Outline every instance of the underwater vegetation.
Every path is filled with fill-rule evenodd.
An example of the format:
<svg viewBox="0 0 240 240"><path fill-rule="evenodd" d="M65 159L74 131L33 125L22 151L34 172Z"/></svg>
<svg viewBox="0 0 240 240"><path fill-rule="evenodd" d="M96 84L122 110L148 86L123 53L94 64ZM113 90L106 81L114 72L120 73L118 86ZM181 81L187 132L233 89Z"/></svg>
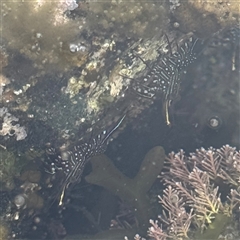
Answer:
<svg viewBox="0 0 240 240"><path fill-rule="evenodd" d="M219 222L229 224L234 218L239 201L238 182L235 169L231 167L239 157L235 149L226 146L220 149L227 142L233 146L240 146L239 96L239 3L231 1L149 1L76 1L72 0L56 1L41 0L33 1L7 1L2 2L0 24L2 39L0 49L1 72L0 81L0 180L3 185L0 192L0 236L11 239L42 239L83 238L82 231L89 238L108 239L128 237L133 238L136 232L145 237L150 219L156 219L160 205L155 206L156 194L160 195L161 205L166 207L162 226L153 221L148 233L160 238L160 231L167 238L193 238L211 236L215 237L219 232L211 234L210 228ZM199 180L189 182L174 173L164 173L163 182L169 186L160 194L162 186L156 179L163 169L164 152L176 151L181 147L189 150L189 144L195 148L215 146L211 150L199 150L195 155L199 158L213 154L213 158L207 158L210 167L182 152L168 156L168 165L173 170L176 158L181 155L182 165L188 165L188 177ZM105 152L109 140L116 138L125 127L136 129L149 147L145 152L141 149L133 150L131 142L116 158L103 155L90 159L93 155ZM111 161L117 161L121 165L127 154L133 155L144 154L139 159L144 159L135 177L125 176ZM100 211L97 206L90 205L97 198L101 202L109 193L113 206L119 200L122 209ZM185 229L179 228L178 219L173 213L169 214L168 210L174 211L174 206L185 209L179 216L186 220ZM210 193L209 188L213 191L208 203L201 201L198 205L205 208L206 212L197 208L192 199L203 199ZM77 201L73 195L76 186L79 199L78 206L70 213L71 203ZM195 185L201 181L208 187L205 196ZM111 147L117 151L128 141L127 137L118 145L111 143ZM187 190L183 193L173 180L178 178ZM192 131L195 138L187 145L184 137ZM228 151L235 159L228 163L223 151ZM162 133L158 134L158 128L171 132L172 136ZM152 131L149 140L144 134L148 127ZM75 232L67 229L68 222L76 228ZM80 216L80 225L75 224L75 216ZM106 192L102 199L98 194L101 190ZM107 215L103 228L99 223ZM209 162L216 157L221 163ZM200 204L212 204L213 208L209 208ZM226 186L234 191L223 191ZM94 215L94 209L100 212L98 216ZM157 184L160 189L151 188ZM214 170L219 176L213 177ZM165 202L170 201L172 208ZM156 139L153 145L151 137ZM131 159L132 166L136 158ZM176 191L181 193L176 197Z"/></svg>
<svg viewBox="0 0 240 240"><path fill-rule="evenodd" d="M135 214L138 220L139 227L143 229L147 227L149 219L153 214L151 205L147 195L148 192L157 178L161 171L163 166L165 155L163 148L159 147L155 147L148 152L143 161L140 167L138 174L132 179L125 176L118 170L114 166L110 159L103 155L101 157L93 159L91 161L93 168L92 173L85 178L87 182L101 186L107 189L115 195L119 196L122 201L126 202L133 207Z"/></svg>
<svg viewBox="0 0 240 240"><path fill-rule="evenodd" d="M151 226L148 231L149 238L157 240L176 239L225 239L223 236L228 234L227 228L233 224L238 218L240 202L239 181L240 152L234 148L226 145L219 149L210 148L205 150L204 147L187 156L182 150L177 153L171 153L167 156L166 161L167 171L163 172L161 177L166 187L163 191L163 195L159 195L159 202L164 210L157 221L150 220ZM232 229L231 237L235 239L239 238L239 232L236 227ZM138 235L134 239L141 239Z"/></svg>
<svg viewBox="0 0 240 240"><path fill-rule="evenodd" d="M156 146L147 153L143 160L138 172L134 178L130 178L126 176L117 169L109 158L105 155L96 156L91 159L93 170L90 174L85 177L85 180L89 183L100 186L122 199L120 200L135 210L129 214L136 217L136 221L130 228L118 227L118 225L112 226L110 230L100 231L94 235L70 235L65 238L68 239L122 239L126 236L130 236L133 237L136 233L137 230L142 232L146 231L149 224L149 219L155 215L148 193L154 183L157 179L163 167L165 157L165 153L163 148L159 146ZM88 221L94 223L94 219L90 212L88 212ZM126 213L123 212L123 218Z"/></svg>
<svg viewBox="0 0 240 240"><path fill-rule="evenodd" d="M105 155L98 157L94 157L91 161L93 165L93 170L90 175L86 176L87 182L101 186L119 197L124 202L126 201L135 210L130 213L135 216L137 220L132 224L130 228L124 227L116 227L109 230L101 231L95 235L70 235L66 239L124 239L133 239L134 232L142 232L141 235L145 235L146 226L150 225L148 232L149 239L163 240L174 239L225 239L224 236L231 236L236 240L239 236L238 223L238 218L240 202L239 183L239 175L240 153L236 148L226 145L219 149L210 148L206 150L202 148L193 153L188 156L182 150L177 153L171 153L166 157L162 147L155 147L148 152L143 161L136 176L132 180L122 174ZM163 210L162 214L159 213L159 220L153 221L151 216L155 216L158 210L154 209L150 199L149 191L154 183L158 180L160 175L165 187L163 191L158 197ZM139 235L135 235L134 239L143 240ZM231 226L231 233L229 233L229 226ZM165 167L163 168L164 158L165 160ZM95 221L89 217L89 221Z"/></svg>
<svg viewBox="0 0 240 240"><path fill-rule="evenodd" d="M2 187L9 189L13 189L14 187L14 182L13 178L18 175L19 175L19 163L14 154L1 147L0 148L0 155L1 159L0 164L0 181L2 185Z"/></svg>

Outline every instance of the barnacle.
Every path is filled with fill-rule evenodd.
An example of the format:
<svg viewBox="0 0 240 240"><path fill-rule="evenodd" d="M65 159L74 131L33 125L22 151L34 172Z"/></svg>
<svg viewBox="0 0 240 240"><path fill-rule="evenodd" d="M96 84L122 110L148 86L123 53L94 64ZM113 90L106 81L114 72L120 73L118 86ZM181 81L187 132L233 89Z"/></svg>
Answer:
<svg viewBox="0 0 240 240"><path fill-rule="evenodd" d="M220 128L222 125L222 119L220 117L213 115L215 116L211 116L207 121L207 126L208 126L212 129L216 130Z"/></svg>
<svg viewBox="0 0 240 240"><path fill-rule="evenodd" d="M23 207L26 203L26 196L22 194L18 194L20 195L15 196L13 201L17 208L19 208Z"/></svg>
<svg viewBox="0 0 240 240"><path fill-rule="evenodd" d="M72 98L78 94L81 89L86 88L88 87L90 83L88 83L81 78L76 79L75 77L71 77L68 81L68 84L65 90L65 94L66 93L70 95L70 98Z"/></svg>

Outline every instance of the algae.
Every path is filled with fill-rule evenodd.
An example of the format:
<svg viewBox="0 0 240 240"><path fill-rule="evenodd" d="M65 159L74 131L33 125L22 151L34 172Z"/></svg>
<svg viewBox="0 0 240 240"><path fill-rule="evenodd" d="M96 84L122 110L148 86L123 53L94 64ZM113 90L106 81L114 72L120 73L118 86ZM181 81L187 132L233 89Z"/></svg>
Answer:
<svg viewBox="0 0 240 240"><path fill-rule="evenodd" d="M215 240L219 239L220 234L222 233L231 220L231 217L230 217L225 214L221 213L217 213L213 221L212 222L205 231L204 233L198 232L195 234L194 239L199 240L210 239Z"/></svg>
<svg viewBox="0 0 240 240"><path fill-rule="evenodd" d="M91 159L93 171L85 178L87 182L101 186L107 189L119 197L124 201L128 202L135 210L135 214L139 222L140 228L147 228L149 221L154 215L152 211L152 206L148 197L147 193L150 189L160 173L162 169L165 157L164 148L157 146L150 150L145 157L140 167L138 174L132 179L129 178L124 175L118 170L107 156L103 155Z"/></svg>

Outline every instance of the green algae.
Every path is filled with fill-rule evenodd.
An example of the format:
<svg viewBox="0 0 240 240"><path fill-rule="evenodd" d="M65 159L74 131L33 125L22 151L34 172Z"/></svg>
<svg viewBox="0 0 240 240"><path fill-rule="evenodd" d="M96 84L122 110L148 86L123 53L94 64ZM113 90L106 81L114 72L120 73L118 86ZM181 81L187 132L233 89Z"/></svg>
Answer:
<svg viewBox="0 0 240 240"><path fill-rule="evenodd" d="M208 239L215 240L219 239L219 235L223 232L227 224L229 224L229 223L231 219L232 218L227 215L221 213L217 213L214 219L214 220L208 227L204 232L205 233L197 232L195 235L194 239L197 240L201 240Z"/></svg>
<svg viewBox="0 0 240 240"><path fill-rule="evenodd" d="M124 201L128 202L135 210L135 214L139 222L140 228L146 229L149 224L149 220L155 215L152 211L152 206L148 197L147 193L150 189L160 173L162 169L165 157L165 153L162 147L157 146L150 150L145 157L140 167L138 174L132 179L129 178L124 175L118 170L107 156L103 155L96 157L92 158L91 160L93 171L85 178L87 182L101 186L107 189L111 192L119 197Z"/></svg>
<svg viewBox="0 0 240 240"><path fill-rule="evenodd" d="M17 160L14 154L6 149L0 148L0 182L3 183L4 187L5 187L8 189L12 189L14 186L14 177L19 176L20 172L19 165Z"/></svg>

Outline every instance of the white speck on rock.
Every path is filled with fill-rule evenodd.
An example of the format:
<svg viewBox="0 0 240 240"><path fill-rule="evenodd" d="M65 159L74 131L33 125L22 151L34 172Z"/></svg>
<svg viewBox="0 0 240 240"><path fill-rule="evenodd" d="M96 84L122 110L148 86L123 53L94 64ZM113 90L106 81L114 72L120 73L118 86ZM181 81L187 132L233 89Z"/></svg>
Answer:
<svg viewBox="0 0 240 240"><path fill-rule="evenodd" d="M169 0L169 1L171 5L170 6L170 10L175 10L179 5L180 7L180 3L179 0Z"/></svg>
<svg viewBox="0 0 240 240"><path fill-rule="evenodd" d="M18 122L19 119L7 111L9 110L5 107L2 108L0 108L0 119L1 117L3 121L2 125L2 129L0 129L0 135L5 136L7 135L12 136L14 135L15 136L17 141L25 139L27 135L25 128L25 127L19 125L21 124L14 124L14 122Z"/></svg>

